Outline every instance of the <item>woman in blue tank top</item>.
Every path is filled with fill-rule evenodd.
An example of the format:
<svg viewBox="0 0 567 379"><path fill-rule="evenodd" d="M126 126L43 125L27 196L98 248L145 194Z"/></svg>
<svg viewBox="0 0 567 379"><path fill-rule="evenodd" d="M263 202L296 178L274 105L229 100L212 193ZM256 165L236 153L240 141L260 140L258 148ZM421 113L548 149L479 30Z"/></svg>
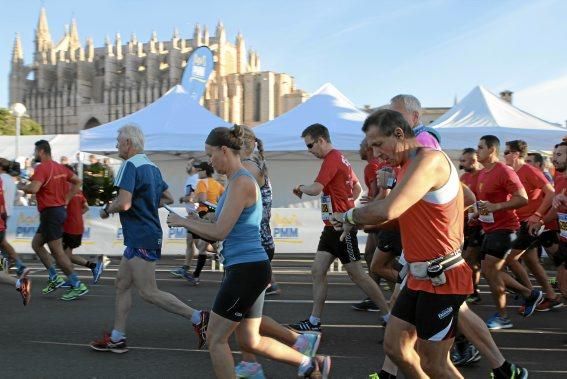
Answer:
<svg viewBox="0 0 567 379"><path fill-rule="evenodd" d="M212 130L205 143L205 150L213 167L218 173L227 175L228 179L226 190L219 200L216 212L216 219L211 223L193 217L183 218L172 213L168 217L168 225L173 226L181 226L205 239L221 241L219 248L220 259L225 268L225 274L210 315L206 336L215 375L219 378L235 377L234 362L228 342L230 335L237 330L241 349L298 366L300 374L309 377L316 375L326 377L330 368L330 362L328 357L311 358L275 340L260 335L260 327L264 298L264 292L271 279L271 267L260 238L260 225L262 217L262 202L259 188L254 177L242 166L239 153L243 145L243 129L236 124L233 128L218 127Z"/></svg>

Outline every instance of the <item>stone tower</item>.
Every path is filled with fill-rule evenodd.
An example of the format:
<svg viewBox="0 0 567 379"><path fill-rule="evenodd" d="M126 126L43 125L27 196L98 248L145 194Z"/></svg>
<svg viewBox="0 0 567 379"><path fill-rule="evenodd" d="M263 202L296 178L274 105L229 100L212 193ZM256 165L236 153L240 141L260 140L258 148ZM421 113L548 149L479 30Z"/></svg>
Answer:
<svg viewBox="0 0 567 379"><path fill-rule="evenodd" d="M170 39L160 41L156 32L152 33L148 41L143 43L133 33L127 43L119 33L112 40L107 36L103 47L95 47L93 39L88 37L84 46L81 42L77 20L73 19L58 42L54 43L49 30L46 10L41 8L35 34L33 61L29 65L25 65L20 37L17 33L13 45L9 83L10 103L21 102L25 104L31 117L43 125L45 133L72 133L123 117L144 107L158 98L179 82L189 56L195 48L205 45L213 51L215 66L201 103L213 113L229 122L254 126L272 119L294 107L305 100L307 96L304 92L295 88L294 78L287 74L260 70L260 58L254 50L247 51L244 37L239 32L233 45L228 39L223 23L219 21L216 27L214 36L210 36L206 24L202 27L197 24L190 39L183 38L178 29L174 29Z"/></svg>

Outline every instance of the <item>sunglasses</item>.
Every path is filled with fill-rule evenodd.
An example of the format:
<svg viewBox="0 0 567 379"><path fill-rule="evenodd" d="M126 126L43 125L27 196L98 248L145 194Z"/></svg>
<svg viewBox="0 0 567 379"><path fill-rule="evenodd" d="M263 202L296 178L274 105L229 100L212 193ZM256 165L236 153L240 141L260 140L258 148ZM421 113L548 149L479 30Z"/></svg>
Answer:
<svg viewBox="0 0 567 379"><path fill-rule="evenodd" d="M318 141L314 141L314 142L306 144L306 147L309 149L313 148L314 144L318 143L316 142Z"/></svg>
<svg viewBox="0 0 567 379"><path fill-rule="evenodd" d="M513 153L512 151L507 150L502 153L505 155L507 155Z"/></svg>

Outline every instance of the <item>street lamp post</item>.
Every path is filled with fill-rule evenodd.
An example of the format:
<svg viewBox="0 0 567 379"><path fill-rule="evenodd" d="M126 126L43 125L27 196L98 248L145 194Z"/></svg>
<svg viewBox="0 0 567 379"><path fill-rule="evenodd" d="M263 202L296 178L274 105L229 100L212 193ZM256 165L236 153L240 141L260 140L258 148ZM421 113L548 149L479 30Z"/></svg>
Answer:
<svg viewBox="0 0 567 379"><path fill-rule="evenodd" d="M11 106L11 110L12 114L16 117L16 124L15 147L15 159L17 160L19 156L19 144L21 129L21 117L25 115L26 109L26 108L23 104L19 103L15 103Z"/></svg>

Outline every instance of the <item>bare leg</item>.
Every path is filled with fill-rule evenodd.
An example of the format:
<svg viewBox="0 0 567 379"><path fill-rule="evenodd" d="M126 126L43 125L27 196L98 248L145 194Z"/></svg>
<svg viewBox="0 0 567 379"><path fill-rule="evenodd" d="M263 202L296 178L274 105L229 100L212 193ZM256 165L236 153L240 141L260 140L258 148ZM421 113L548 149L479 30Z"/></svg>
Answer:
<svg viewBox="0 0 567 379"><path fill-rule="evenodd" d="M381 277L391 282L396 282L397 280L398 271L393 268L391 263L392 263L395 257L394 255L388 252L384 252L377 248L370 266L371 270L376 273Z"/></svg>
<svg viewBox="0 0 567 379"><path fill-rule="evenodd" d="M395 363L408 379L423 379L429 377L421 367L420 358L414 347L417 337L415 327L411 324L404 321L394 316L391 316L386 329L384 343L384 349L389 358Z"/></svg>
<svg viewBox="0 0 567 379"><path fill-rule="evenodd" d="M263 336L270 337L282 342L289 346L293 346L297 339L300 334L296 332L289 328L283 326L276 321L271 318L267 316L262 316L260 326L260 334ZM241 344L242 356L242 360L248 362L255 362L256 360L254 354L245 351Z"/></svg>
<svg viewBox="0 0 567 379"><path fill-rule="evenodd" d="M77 256L72 254L73 249L69 248L65 248L65 253L67 256L71 261L74 264L86 267L88 261L84 258L81 256Z"/></svg>
<svg viewBox="0 0 567 379"><path fill-rule="evenodd" d="M388 313L390 309L384 296L384 295L379 287L373 279L365 273L360 262L356 261L357 262L351 262L345 265L344 266L352 281L360 287L380 309L382 314L384 315Z"/></svg>
<svg viewBox="0 0 567 379"><path fill-rule="evenodd" d="M123 257L120 264L116 278L115 286L116 288L115 311L114 329L123 333L126 333L126 323L129 312L132 306L131 287L133 283L131 268L128 265L128 260Z"/></svg>
<svg viewBox="0 0 567 379"><path fill-rule="evenodd" d="M126 262L130 270L133 282L135 286L138 290L140 295L144 300L172 313L177 314L190 320L194 310L173 295L167 292L162 291L158 289L155 277L155 262L148 262L138 257L134 257Z"/></svg>
<svg viewBox="0 0 567 379"><path fill-rule="evenodd" d="M235 371L234 360L228 342L229 337L234 331L238 325L238 323L224 318L211 311L207 333L208 348L212 363L214 373L217 378L235 378Z"/></svg>
<svg viewBox="0 0 567 379"><path fill-rule="evenodd" d="M521 250L512 250L510 254L506 258L506 262L514 274L517 280L524 286L532 290L532 285L529 276L526 270L520 262L520 257L524 256L525 250L519 251Z"/></svg>
<svg viewBox="0 0 567 379"><path fill-rule="evenodd" d="M48 269L53 264L51 256L47 250L44 246L45 242L42 235L36 232L32 240L32 248L36 254L40 259L43 265Z"/></svg>
<svg viewBox="0 0 567 379"><path fill-rule="evenodd" d="M57 240L46 242L59 268L68 276L73 273L73 266L71 261L65 253L63 247L62 243L62 239L57 239Z"/></svg>
<svg viewBox="0 0 567 379"><path fill-rule="evenodd" d="M549 279L538 258L536 249L529 249L524 255L524 259L525 263L528 268L532 273L544 291L547 298L550 299L555 299L557 295L549 282Z"/></svg>
<svg viewBox="0 0 567 379"><path fill-rule="evenodd" d="M421 359L421 364L424 370L431 378L448 379L457 378L462 379L463 377L455 367L449 358L449 351L454 342L454 338L440 341L431 341L418 339L416 348Z"/></svg>
<svg viewBox="0 0 567 379"><path fill-rule="evenodd" d="M192 260L196 250L195 247L195 240L190 232L187 232L186 243L187 243L186 247L185 256L185 266L190 267Z"/></svg>
<svg viewBox="0 0 567 379"><path fill-rule="evenodd" d="M322 312L327 295L327 272L331 264L336 258L328 252L318 251L316 254L312 267L313 291L313 301L312 316L320 318L322 313Z"/></svg>

